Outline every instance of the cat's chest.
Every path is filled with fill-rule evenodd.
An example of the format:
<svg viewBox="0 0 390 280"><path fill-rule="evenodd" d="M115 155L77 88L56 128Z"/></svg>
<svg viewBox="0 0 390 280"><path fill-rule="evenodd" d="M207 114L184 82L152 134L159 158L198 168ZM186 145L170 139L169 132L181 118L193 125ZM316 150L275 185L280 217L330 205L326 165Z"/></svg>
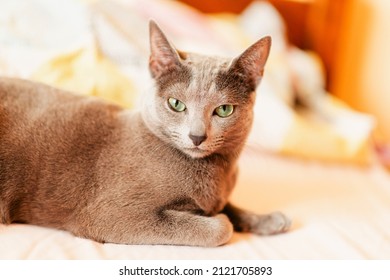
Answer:
<svg viewBox="0 0 390 280"><path fill-rule="evenodd" d="M166 165L165 171L167 175L166 181L167 191L172 192L177 197L187 197L191 199L201 211L208 215L213 215L221 211L226 204L233 188L235 183L235 169L229 166L222 166L221 162L217 160L199 160L185 159L185 162L175 161L174 163Z"/></svg>

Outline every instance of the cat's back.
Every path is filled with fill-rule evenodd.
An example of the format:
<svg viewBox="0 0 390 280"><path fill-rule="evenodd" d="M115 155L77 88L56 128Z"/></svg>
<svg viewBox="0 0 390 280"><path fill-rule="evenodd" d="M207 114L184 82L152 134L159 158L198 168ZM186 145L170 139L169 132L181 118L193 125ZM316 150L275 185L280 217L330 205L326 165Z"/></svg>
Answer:
<svg viewBox="0 0 390 280"><path fill-rule="evenodd" d="M117 114L123 110L122 108L105 102L97 98L81 96L46 85L25 80L9 78L0 78L0 148L9 150L19 143L19 146L28 146L35 145L33 149L51 149L55 147L60 148L65 145L78 147L77 142L85 142L89 139L103 140L105 135L109 133L117 124Z"/></svg>
<svg viewBox="0 0 390 280"><path fill-rule="evenodd" d="M123 110L121 107L105 102L99 98L83 96L75 94L42 84L25 80L10 78L0 78L0 147L9 149L13 145L18 143L28 145L36 145L36 148L51 148L56 147L60 148L63 145L78 147L77 143L81 143L95 141L104 141L111 132L115 131L115 128L119 126L118 116ZM9 143L8 147L4 146Z"/></svg>
<svg viewBox="0 0 390 280"><path fill-rule="evenodd" d="M75 108L83 104L87 103L90 99L40 83L16 78L12 78L0 77L0 109L3 113L3 115L7 112L15 118L19 115L29 115L28 119L34 119L34 113L44 112L46 110L50 108L60 110L66 107L71 107Z"/></svg>
<svg viewBox="0 0 390 280"><path fill-rule="evenodd" d="M24 80L8 78L0 78L0 168L2 172L0 183L4 181L5 169L10 177L23 170L50 170L56 166L69 168L73 164L78 167L82 161L87 165L97 157L100 151L111 139L113 133L119 124L117 116L123 109L117 106L104 102L97 98L80 96L45 85Z"/></svg>
<svg viewBox="0 0 390 280"><path fill-rule="evenodd" d="M57 211L52 210L52 218L45 217L48 222L60 213L71 212L77 205L69 202L76 201L75 197L81 196L97 182L95 167L102 151L117 139L116 132L121 125L118 116L124 110L119 107L105 102L97 98L80 96L45 85L18 79L0 78L0 213L2 207L8 209L6 204L14 200L21 201L36 201L36 209L40 208L40 201L45 201L47 207L54 209L61 208ZM5 220L31 220L34 215L31 211L20 207L21 211L9 214L13 217ZM60 201L65 208L57 206L62 196L66 198L67 203ZM63 192L69 192L65 197ZM66 181L66 189L63 188Z"/></svg>
<svg viewBox="0 0 390 280"><path fill-rule="evenodd" d="M64 99L70 99L71 95L64 94L59 90L43 84L33 82L26 80L15 78L0 77L0 104L1 108L5 109L6 108L15 110L20 109L24 110L35 107L40 107L44 106L43 101L48 102L53 102L54 100L59 98Z"/></svg>
<svg viewBox="0 0 390 280"><path fill-rule="evenodd" d="M16 125L25 129L31 126L40 124L44 127L62 127L63 123L76 121L90 123L92 118L95 123L102 119L108 115L112 115L122 110L117 106L106 103L96 98L81 96L43 84L21 79L0 77L0 128L5 129ZM7 132L2 130L3 136Z"/></svg>

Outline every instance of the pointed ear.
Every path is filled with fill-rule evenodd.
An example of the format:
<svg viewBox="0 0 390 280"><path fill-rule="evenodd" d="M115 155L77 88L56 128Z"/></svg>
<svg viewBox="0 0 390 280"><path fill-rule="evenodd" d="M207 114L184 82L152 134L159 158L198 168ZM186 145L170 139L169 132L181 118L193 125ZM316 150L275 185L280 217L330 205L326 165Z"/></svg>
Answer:
<svg viewBox="0 0 390 280"><path fill-rule="evenodd" d="M164 34L155 22L151 20L149 24L150 40L150 50L151 50L149 62L149 67L151 74L153 78L157 78L165 73L174 69L180 67L181 64L179 55L175 48L171 45Z"/></svg>
<svg viewBox="0 0 390 280"><path fill-rule="evenodd" d="M231 66L229 70L236 75L240 75L249 86L252 91L254 91L258 85L263 75L265 63L266 63L270 51L271 43L271 38L272 37L268 36L261 39L252 45L246 50L237 58L233 61Z"/></svg>

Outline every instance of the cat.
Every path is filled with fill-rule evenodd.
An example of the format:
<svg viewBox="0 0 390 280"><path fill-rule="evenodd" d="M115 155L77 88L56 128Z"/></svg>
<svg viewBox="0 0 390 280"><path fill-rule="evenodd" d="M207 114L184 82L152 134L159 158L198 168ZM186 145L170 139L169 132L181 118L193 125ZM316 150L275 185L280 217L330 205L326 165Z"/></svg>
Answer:
<svg viewBox="0 0 390 280"><path fill-rule="evenodd" d="M9 78L0 78L0 223L25 223L65 230L77 236L104 243L135 244L162 244L200 246L218 246L228 242L234 230L264 235L284 232L290 227L290 220L280 212L260 215L243 210L228 202L237 178L237 160L243 148L252 124L255 91L261 79L270 48L272 38L266 37L256 42L235 59L205 56L176 50L156 23L151 21L149 25L150 37L150 51L149 69L155 85L154 90L146 94L142 107L137 111L127 110L93 97L80 96L31 81Z"/></svg>

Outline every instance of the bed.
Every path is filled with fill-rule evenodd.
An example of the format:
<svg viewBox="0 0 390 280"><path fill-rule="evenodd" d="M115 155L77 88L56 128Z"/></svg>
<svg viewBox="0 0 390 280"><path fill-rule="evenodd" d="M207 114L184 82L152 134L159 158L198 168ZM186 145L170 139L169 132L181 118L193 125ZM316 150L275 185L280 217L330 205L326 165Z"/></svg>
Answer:
<svg viewBox="0 0 390 280"><path fill-rule="evenodd" d="M239 180L230 200L236 204L258 213L281 211L292 219L292 228L287 233L271 236L259 236L236 233L228 244L215 248L205 248L181 246L151 246L102 244L77 237L62 231L22 224L0 225L0 259L229 259L390 259L390 175L370 151L370 134L374 123L371 117L354 113L349 112L347 124L355 123L358 136L336 134L340 127L321 126L321 136L328 140L316 145L306 142L319 132L306 129L286 129L278 134L259 128L262 124L261 119L255 125L255 131L241 157ZM136 1L125 0L112 2L132 8L130 20L132 24L127 30L121 24L125 17L117 11L123 9L98 1L68 1L60 9L49 0L19 1L0 1L1 10L0 23L7 27L0 37L0 71L2 75L30 78L60 86L71 86L86 89L82 94L91 94L91 87L82 85L85 77L74 64L58 67L58 57L70 59L81 58L94 69L101 69L111 76L118 91L142 92L142 86L147 79L146 62L138 57L147 55L147 36L134 32L146 18L168 12L180 14L183 21L193 24L192 32L196 38L203 41L209 38L214 44L207 45L207 51L218 50L218 43L211 33L201 32L213 26L213 30L234 32L238 41L228 40L223 36L218 39L231 43L229 53L241 48L247 43L236 27L237 19L229 15L218 15L206 21L199 13L176 3L161 0L135 6ZM184 34L182 30L160 16L163 24L177 40ZM72 77L65 81L46 73L61 73L72 68ZM97 85L98 81L92 81L94 93L113 87L113 84ZM95 51L98 42L98 52L107 54L104 58L94 52L79 52L92 44ZM123 106L136 107L136 98L130 100L118 99ZM206 47L186 41L179 41L180 46L190 46L195 49ZM100 16L92 25L85 11L96 13ZM279 100L275 110L287 110L288 106ZM292 111L288 111L289 124L299 116ZM64 19L71 14L73 19L71 24L64 24ZM30 33L43 27L49 28L41 33ZM270 91L270 81L262 88L265 92ZM263 118L269 116L261 113L264 106L256 109ZM133 78L140 70L143 74L141 79ZM105 26L101 19L111 22L111 27ZM273 76L279 79L275 82L280 85L283 77ZM113 60L116 64L107 63L102 59ZM278 60L274 59L273 66L277 69ZM92 10L86 2L94 2ZM53 21L53 26L46 26L49 21ZM43 17L48 14L52 16L48 19ZM267 136L261 140L259 134ZM129 45L132 53L127 54ZM115 34L110 28L117 29Z"/></svg>

